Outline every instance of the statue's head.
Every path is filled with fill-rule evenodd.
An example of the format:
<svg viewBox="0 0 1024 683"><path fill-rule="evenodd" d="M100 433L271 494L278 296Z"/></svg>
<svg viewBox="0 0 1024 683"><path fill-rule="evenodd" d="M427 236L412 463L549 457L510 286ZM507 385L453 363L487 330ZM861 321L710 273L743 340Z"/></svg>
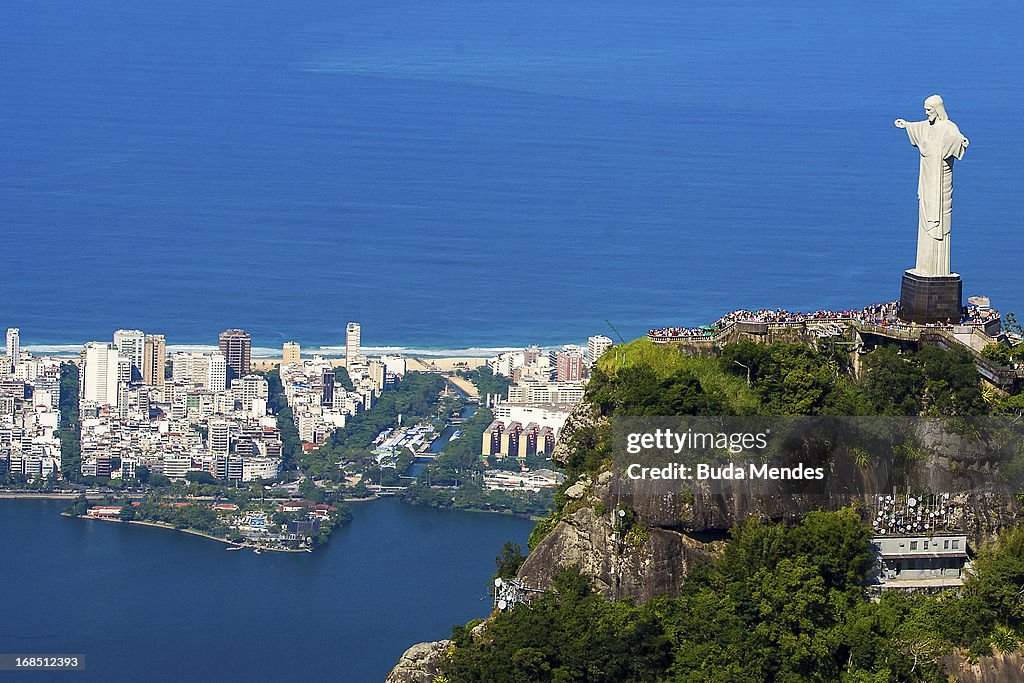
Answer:
<svg viewBox="0 0 1024 683"><path fill-rule="evenodd" d="M933 122L937 120L947 120L948 116L945 110L943 100L939 95L935 94L927 98L924 103L924 106L929 122Z"/></svg>

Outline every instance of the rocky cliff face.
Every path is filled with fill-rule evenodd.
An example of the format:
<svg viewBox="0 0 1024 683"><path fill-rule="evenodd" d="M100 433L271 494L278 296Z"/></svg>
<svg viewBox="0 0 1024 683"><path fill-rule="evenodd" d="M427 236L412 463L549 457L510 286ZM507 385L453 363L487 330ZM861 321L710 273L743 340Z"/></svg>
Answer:
<svg viewBox="0 0 1024 683"><path fill-rule="evenodd" d="M632 597L641 601L658 596L676 594L692 563L708 556L715 550L713 546L671 528L632 526L637 531L624 531L622 524L616 521L610 473L604 473L596 482L582 481L579 486L587 486L573 505L576 509L561 520L528 557L517 578L529 587L543 588L549 586L553 576L559 569L575 565L593 579L597 590L612 598Z"/></svg>
<svg viewBox="0 0 1024 683"><path fill-rule="evenodd" d="M387 677L385 683L432 683L437 675L446 650L452 643L448 640L420 643L412 646L405 652Z"/></svg>
<svg viewBox="0 0 1024 683"><path fill-rule="evenodd" d="M1021 652L1005 653L982 657L973 662L963 653L957 652L939 658L944 670L959 683L1024 683L1024 656Z"/></svg>
<svg viewBox="0 0 1024 683"><path fill-rule="evenodd" d="M891 476L889 465L877 464L835 472L824 489L813 494L773 493L761 484L755 493L752 482L734 482L711 490L708 486L647 480L635 481L606 472L583 476L565 491L569 500L557 524L532 552L517 577L530 588L547 588L557 570L575 565L594 580L596 589L610 598L631 597L641 602L655 596L676 594L692 563L715 554L730 528L746 519L796 522L814 510L834 510L854 506L868 514L875 496L849 491L881 491ZM1020 509L1013 490L990 486L992 462L984 452L974 453L959 439L926 425L919 436L927 447L927 454L912 465L906 479L916 491L973 491L953 495L950 502L957 509L956 526L966 532L974 547L995 536L999 530L1016 522ZM571 457L577 436L597 426L602 419L594 407L582 403L569 419L555 450L555 458L566 463Z"/></svg>
<svg viewBox="0 0 1024 683"><path fill-rule="evenodd" d="M550 588L555 572L575 565L593 580L596 590L614 600L629 597L639 601L677 594L693 564L718 554L729 529L747 518L796 522L814 509L835 510L853 505L868 510L871 496L852 495L837 488L812 495L753 495L741 485L713 492L705 488L666 487L663 482L624 482L608 471L582 476L565 491L568 501L557 524L529 555L516 577L528 588ZM940 434L926 438L933 453L909 478L923 490L940 491L955 478L976 478L977 489L991 465L983 457L965 457L963 445ZM958 522L976 545L1017 520L1020 508L1013 492L1003 490L956 496L953 501L961 512ZM417 644L406 653L387 680L391 683L430 683L449 641ZM986 658L976 666L955 657L943 665L960 680L980 683L1020 680L1020 655ZM577 438L602 421L595 408L583 402L572 414L555 446L554 459L564 463L570 461ZM861 490L878 490L878 480L889 473L866 467L859 473Z"/></svg>

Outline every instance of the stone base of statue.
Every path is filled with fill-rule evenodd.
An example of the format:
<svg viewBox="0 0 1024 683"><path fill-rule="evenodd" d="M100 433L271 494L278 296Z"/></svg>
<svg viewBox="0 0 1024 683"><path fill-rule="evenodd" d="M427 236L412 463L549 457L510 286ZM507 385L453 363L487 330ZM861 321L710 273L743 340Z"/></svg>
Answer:
<svg viewBox="0 0 1024 683"><path fill-rule="evenodd" d="M960 322L962 311L962 283L960 275L955 273L944 276L926 276L917 274L912 268L904 272L900 296L901 310L900 317L906 321L922 324L950 322L956 324Z"/></svg>

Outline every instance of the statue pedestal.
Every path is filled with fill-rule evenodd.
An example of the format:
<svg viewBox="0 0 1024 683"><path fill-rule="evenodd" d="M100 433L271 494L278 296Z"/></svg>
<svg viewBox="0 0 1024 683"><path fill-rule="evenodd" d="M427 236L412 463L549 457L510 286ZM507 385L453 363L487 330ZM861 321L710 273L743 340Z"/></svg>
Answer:
<svg viewBox="0 0 1024 683"><path fill-rule="evenodd" d="M922 276L909 269L903 274L900 300L901 304L900 317L906 321L922 324L951 322L955 324L960 322L962 311L962 283L960 275L955 273L945 276Z"/></svg>

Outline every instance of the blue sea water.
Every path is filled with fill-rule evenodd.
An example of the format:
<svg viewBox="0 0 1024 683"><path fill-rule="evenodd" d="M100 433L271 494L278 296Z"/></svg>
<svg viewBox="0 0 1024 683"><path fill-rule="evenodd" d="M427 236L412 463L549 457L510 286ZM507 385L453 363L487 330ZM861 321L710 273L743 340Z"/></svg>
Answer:
<svg viewBox="0 0 1024 683"><path fill-rule="evenodd" d="M5 5L0 26L0 221L2 225L0 327L19 326L28 344L66 344L106 338L119 326L166 333L170 344L210 344L226 327L243 327L265 348L293 338L307 345L339 345L348 319L362 321L364 344L448 348L576 341L614 325L628 338L665 324L700 324L736 307L845 308L897 297L900 274L915 258L917 154L891 120L920 118L923 97L939 91L972 146L956 169L952 264L965 278L965 294L987 293L999 309L1022 308L1018 279L1024 138L1014 133L1024 90L1024 55L1016 45L1024 9L1013 3L650 2L479 0L307 1L296 6L252 0L159 3L38 1Z"/></svg>

